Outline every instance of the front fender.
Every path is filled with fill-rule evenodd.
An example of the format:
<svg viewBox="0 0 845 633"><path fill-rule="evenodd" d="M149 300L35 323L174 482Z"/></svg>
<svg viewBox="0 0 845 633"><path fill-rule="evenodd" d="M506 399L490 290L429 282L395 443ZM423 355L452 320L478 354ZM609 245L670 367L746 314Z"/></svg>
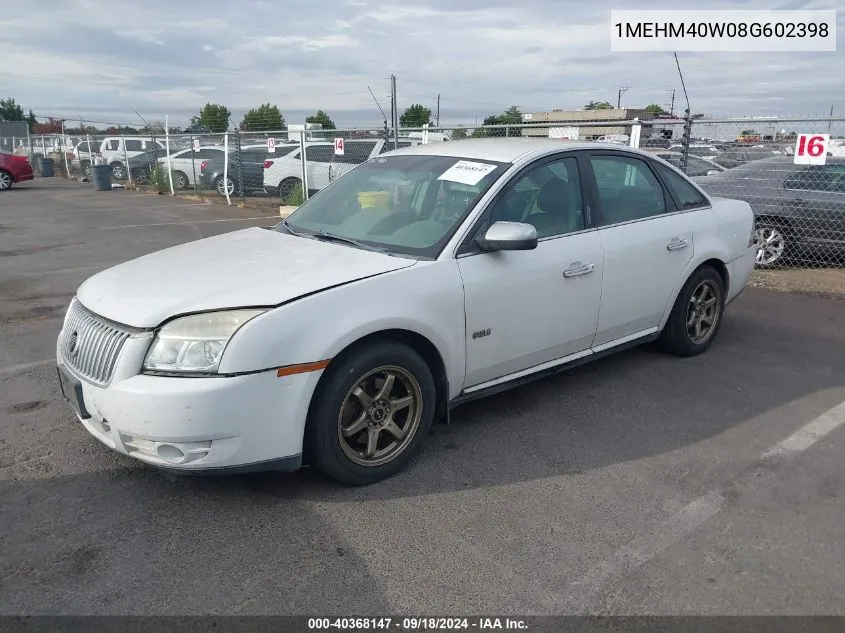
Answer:
<svg viewBox="0 0 845 633"><path fill-rule="evenodd" d="M313 294L273 309L247 323L231 340L219 365L221 373L239 373L332 359L349 346L364 337L382 331L396 329L407 330L423 336L434 345L443 360L450 386L450 397L456 396L462 388L465 370L465 318L463 286L455 260L421 262L410 267L378 275Z"/></svg>

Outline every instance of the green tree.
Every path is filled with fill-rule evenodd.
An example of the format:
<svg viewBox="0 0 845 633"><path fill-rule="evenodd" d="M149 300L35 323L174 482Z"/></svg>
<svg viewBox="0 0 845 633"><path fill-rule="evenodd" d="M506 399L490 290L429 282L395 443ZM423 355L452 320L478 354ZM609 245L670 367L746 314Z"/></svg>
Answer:
<svg viewBox="0 0 845 633"><path fill-rule="evenodd" d="M313 115L306 117L305 122L315 124L321 124L323 129L330 130L336 129L336 126L329 116L323 110L319 110Z"/></svg>
<svg viewBox="0 0 845 633"><path fill-rule="evenodd" d="M660 105L656 104L651 104L647 106L646 105L645 110L654 116L658 116L668 114L668 112L663 109Z"/></svg>
<svg viewBox="0 0 845 633"><path fill-rule="evenodd" d="M420 104L413 104L407 108L400 117L400 127L411 128L421 127L431 122L431 110Z"/></svg>
<svg viewBox="0 0 845 633"><path fill-rule="evenodd" d="M466 129L461 126L457 126L453 131L451 136L451 140L461 140L467 138L467 133Z"/></svg>
<svg viewBox="0 0 845 633"><path fill-rule="evenodd" d="M599 102L591 101L586 105L584 107L585 110L595 110L612 109L612 105L607 101Z"/></svg>
<svg viewBox="0 0 845 633"><path fill-rule="evenodd" d="M511 106L501 114L497 115L491 115L484 118L482 125L487 126L514 125L522 124L523 120L523 116L518 106ZM521 128L511 129L496 128L490 129L478 128L473 132L472 136L476 138L488 136L522 136L522 132Z"/></svg>
<svg viewBox="0 0 845 633"><path fill-rule="evenodd" d="M17 101L10 97L5 99L0 99L0 120L5 121L21 121L26 120L24 114L23 108L15 102Z"/></svg>
<svg viewBox="0 0 845 633"><path fill-rule="evenodd" d="M229 119L231 112L223 105L207 103L201 110L199 114L199 121L202 126L214 133L221 133L226 131L229 126Z"/></svg>
<svg viewBox="0 0 845 633"><path fill-rule="evenodd" d="M277 106L267 103L248 111L244 116L240 125L241 129L247 131L282 131L285 127L285 121L284 117Z"/></svg>

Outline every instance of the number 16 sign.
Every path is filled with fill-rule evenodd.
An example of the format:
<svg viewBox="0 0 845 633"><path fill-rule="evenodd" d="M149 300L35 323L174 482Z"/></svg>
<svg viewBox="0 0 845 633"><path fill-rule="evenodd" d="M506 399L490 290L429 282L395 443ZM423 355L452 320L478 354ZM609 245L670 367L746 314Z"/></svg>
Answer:
<svg viewBox="0 0 845 633"><path fill-rule="evenodd" d="M809 165L825 165L830 134L800 134L797 139L794 156L794 164Z"/></svg>

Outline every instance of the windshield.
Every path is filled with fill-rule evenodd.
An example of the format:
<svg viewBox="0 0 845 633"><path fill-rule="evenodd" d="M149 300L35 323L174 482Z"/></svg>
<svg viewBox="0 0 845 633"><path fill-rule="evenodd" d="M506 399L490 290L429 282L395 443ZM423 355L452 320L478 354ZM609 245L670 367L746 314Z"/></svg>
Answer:
<svg viewBox="0 0 845 633"><path fill-rule="evenodd" d="M424 258L436 258L478 200L511 164L491 161L427 155L400 155L379 157L359 165L311 198L275 229L281 232L287 227L295 232L307 235L323 232L395 253Z"/></svg>

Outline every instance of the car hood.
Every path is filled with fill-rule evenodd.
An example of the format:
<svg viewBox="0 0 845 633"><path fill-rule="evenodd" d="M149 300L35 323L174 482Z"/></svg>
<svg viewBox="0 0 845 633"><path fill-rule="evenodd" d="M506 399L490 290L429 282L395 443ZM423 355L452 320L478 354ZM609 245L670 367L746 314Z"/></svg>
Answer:
<svg viewBox="0 0 845 633"><path fill-rule="evenodd" d="M112 321L139 328L152 328L173 316L186 313L250 306L273 306L325 289L414 265L415 260L368 251L349 246L294 236L260 228L249 228L188 243L156 252L118 265L92 276L80 286L77 295L81 303L90 310Z"/></svg>

